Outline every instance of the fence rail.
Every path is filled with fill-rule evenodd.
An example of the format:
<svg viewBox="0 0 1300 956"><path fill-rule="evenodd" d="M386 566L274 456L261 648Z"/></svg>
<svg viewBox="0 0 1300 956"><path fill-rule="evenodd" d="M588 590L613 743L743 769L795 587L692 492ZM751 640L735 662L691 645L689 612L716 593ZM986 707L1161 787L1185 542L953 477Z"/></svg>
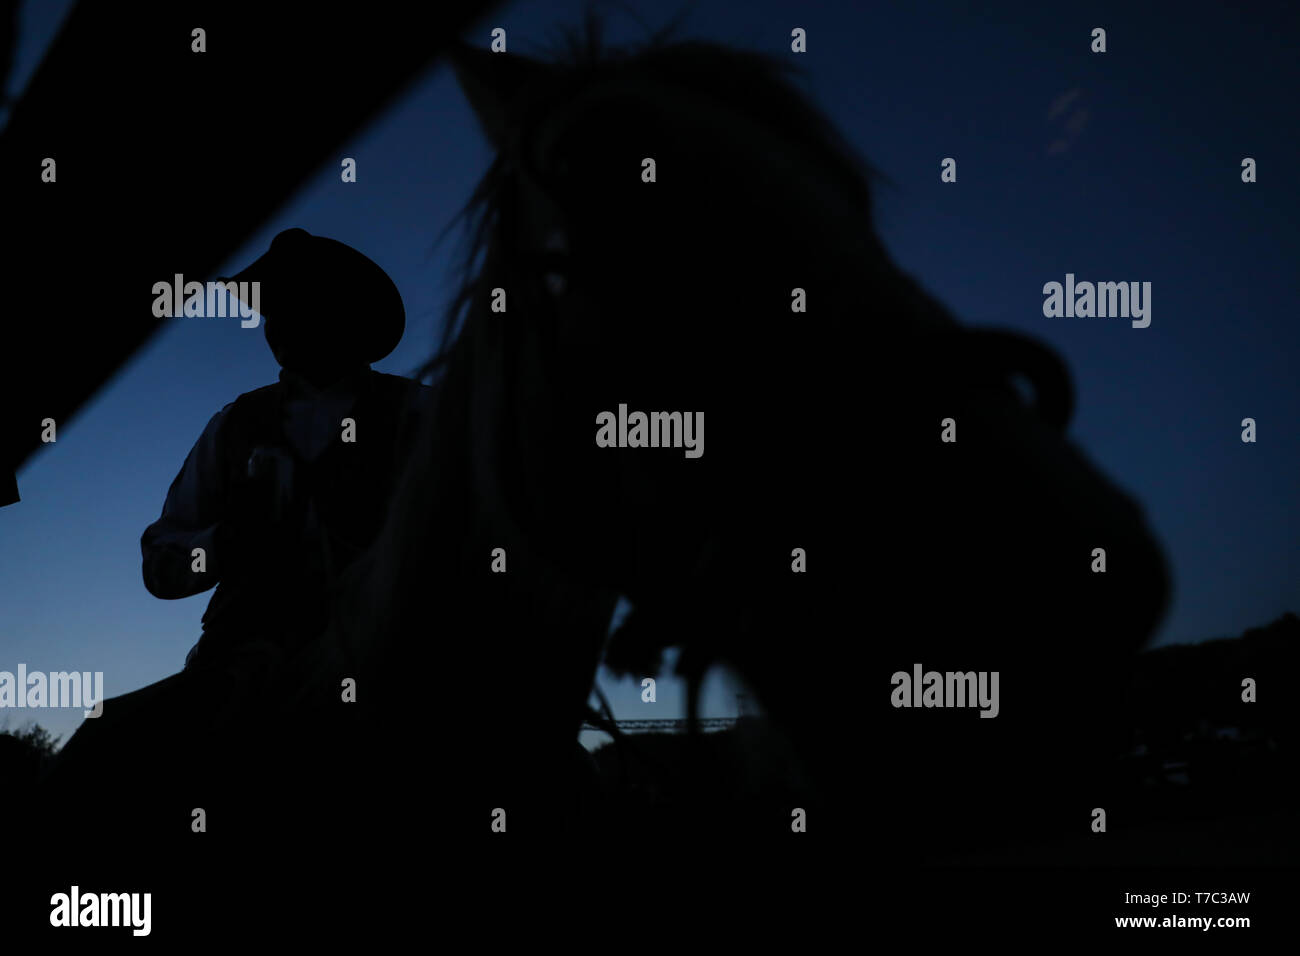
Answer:
<svg viewBox="0 0 1300 956"><path fill-rule="evenodd" d="M672 733L687 732L690 722L685 719L645 719L641 720L615 720L616 727L624 733L645 733L649 732ZM697 722L701 731L708 731L729 729L735 726L737 718L701 718ZM582 731L605 731L601 728L588 723L583 723Z"/></svg>

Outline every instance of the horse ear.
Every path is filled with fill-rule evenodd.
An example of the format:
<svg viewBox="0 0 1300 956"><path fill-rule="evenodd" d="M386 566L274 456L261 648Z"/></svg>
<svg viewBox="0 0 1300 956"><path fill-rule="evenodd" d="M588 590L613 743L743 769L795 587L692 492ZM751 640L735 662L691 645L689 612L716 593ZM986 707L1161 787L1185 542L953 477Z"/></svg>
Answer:
<svg viewBox="0 0 1300 956"><path fill-rule="evenodd" d="M516 54L494 53L457 43L451 50L448 56L460 85L476 115L485 134L494 147L501 149L506 145L514 108L521 94L533 89L549 71L543 63Z"/></svg>

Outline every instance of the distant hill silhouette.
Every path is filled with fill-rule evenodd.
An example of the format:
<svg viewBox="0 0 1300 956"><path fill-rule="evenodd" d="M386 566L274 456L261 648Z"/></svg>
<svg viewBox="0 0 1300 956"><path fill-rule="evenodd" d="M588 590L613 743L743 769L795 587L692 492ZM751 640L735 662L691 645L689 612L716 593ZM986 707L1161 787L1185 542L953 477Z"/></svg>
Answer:
<svg viewBox="0 0 1300 956"><path fill-rule="evenodd" d="M1292 696L1282 682L1294 673L1300 658L1300 617L1288 612L1265 627L1251 627L1237 638L1220 638L1196 644L1164 646L1138 655L1128 704L1134 725L1147 737L1164 741L1194 730L1199 721L1220 727L1236 727L1244 731L1266 731L1294 735L1297 713ZM1241 680L1254 677L1258 685L1258 703L1243 704Z"/></svg>

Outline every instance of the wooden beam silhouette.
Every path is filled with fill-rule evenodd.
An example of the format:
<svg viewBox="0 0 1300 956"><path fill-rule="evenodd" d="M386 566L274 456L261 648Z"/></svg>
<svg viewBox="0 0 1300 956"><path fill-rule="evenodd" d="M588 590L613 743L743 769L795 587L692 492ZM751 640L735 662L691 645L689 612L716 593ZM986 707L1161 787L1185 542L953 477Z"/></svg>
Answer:
<svg viewBox="0 0 1300 956"><path fill-rule="evenodd" d="M451 0L389 8L366 5L351 13L231 0L172 3L147 0L131 4L81 3L73 10L0 136L0 200L6 237L0 399L0 488L40 445L40 420L53 417L60 427L168 320L153 317L151 284L178 274L204 282L322 165L336 160L339 148L401 93L473 21L498 4L493 0ZM205 29L207 52L192 52L192 30ZM42 182L42 161L55 159L57 181Z"/></svg>

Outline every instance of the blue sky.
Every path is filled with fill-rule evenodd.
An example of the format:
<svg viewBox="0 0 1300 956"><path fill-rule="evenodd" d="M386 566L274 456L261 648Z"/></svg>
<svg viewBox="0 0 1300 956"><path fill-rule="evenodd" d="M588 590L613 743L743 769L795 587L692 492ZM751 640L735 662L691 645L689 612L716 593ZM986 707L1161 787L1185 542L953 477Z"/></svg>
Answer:
<svg viewBox="0 0 1300 956"><path fill-rule="evenodd" d="M895 259L966 322L1013 326L1059 348L1075 375L1078 402L1071 435L1100 467L1141 501L1174 566L1175 599L1154 643L1186 642L1233 634L1300 607L1300 442L1300 325L1297 321L1296 89L1295 16L1284 4L1256 3L1249 15L1197 3L1153 11L1103 4L1010 5L1001 14L959 3L862 4L697 2L683 34L788 55L791 27L808 30L805 86L862 153L895 183L877 192L877 225ZM233 320L174 318L19 474L23 502L0 511L0 670L103 670L108 696L124 693L176 672L196 638L210 592L174 603L153 599L141 582L139 536L159 514L168 486L210 416L238 394L274 380L278 370L259 330L244 330ZM406 374L431 351L450 284L446 275L457 234L434 250L434 241L488 165L489 152L448 69L437 66L327 164L220 271L232 272L260 254L280 230L296 225L355 245L386 269L400 288L409 315L406 339L377 369ZM1151 281L1152 326L1138 331L1123 320L1044 318L1042 285L1071 273L1080 279ZM556 24L578 22L581 3L523 2L508 5L465 37L485 46L491 26L506 27L511 50L529 54L554 37ZM69 2L24 3L17 67L9 90L21 90ZM619 717L680 717L680 688L661 679L657 705L642 704L635 681L600 679ZM79 722L79 711L10 711L10 726L34 719L66 738ZM734 713L734 688L719 674L706 691L705 716ZM633 19L607 4L610 38L631 41L644 34ZM661 3L630 4L655 28L679 8ZM949 155L958 159L958 184L939 182L939 162ZM1248 415L1259 422L1259 443L1242 444L1239 422ZM358 161L358 183L339 182L338 157ZM1108 29L1109 53L1088 52L1093 26ZM1240 183L1241 157L1258 159L1259 183ZM94 306L95 321L110 321L115 304L108 298ZM209 214L198 201L194 229ZM145 290L161 276L139 276Z"/></svg>

